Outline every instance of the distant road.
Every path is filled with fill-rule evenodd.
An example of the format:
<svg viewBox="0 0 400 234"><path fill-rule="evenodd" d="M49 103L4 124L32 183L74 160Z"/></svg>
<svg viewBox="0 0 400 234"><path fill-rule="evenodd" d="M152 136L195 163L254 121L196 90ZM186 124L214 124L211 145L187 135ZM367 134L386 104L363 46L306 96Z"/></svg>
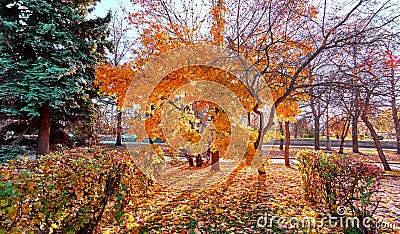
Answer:
<svg viewBox="0 0 400 234"><path fill-rule="evenodd" d="M303 147L313 147L314 145L313 139L291 139L290 146ZM396 142L394 141L381 141L382 149L387 150L396 151ZM370 141L359 141L359 149L375 149L375 147L374 142ZM130 144L141 145L150 144L147 142L142 142L129 141L125 142L122 142L122 144ZM332 140L331 143L331 148L339 149L340 141L336 140ZM279 141L277 140L273 142L263 143L264 147L273 145L274 146L279 146ZM105 145L111 145L115 144L115 141L100 141L100 144ZM350 141L346 141L344 147L347 148L351 148L352 146ZM325 140L321 140L320 145L321 149L324 149L326 141ZM156 144L163 144L161 143L153 143Z"/></svg>
<svg viewBox="0 0 400 234"><path fill-rule="evenodd" d="M145 145L150 143L144 142L122 142L123 145L129 144L130 145ZM269 143L264 143L262 147L266 148L269 146L279 146L279 141L275 141L273 144ZM284 164L284 159L271 159L272 164ZM394 169L400 170L400 163L389 163L393 170ZM115 141L100 141L100 144L107 145L115 145ZM307 145L301 145L291 144L291 146L309 148L313 147L313 144ZM291 164L296 164L299 162L296 160L291 158L290 160ZM371 147L359 147L359 149L374 149ZM396 149L389 148L384 148L384 150L396 151ZM382 168L382 164L378 162L374 163L374 164ZM344 147L347 148L351 148L351 144ZM331 148L336 148L334 149L340 148L336 146L332 146ZM323 145L321 145L321 149L323 149L326 147ZM163 144L161 143L153 143L156 144ZM183 159L181 160L187 160L185 159L181 158Z"/></svg>
<svg viewBox="0 0 400 234"><path fill-rule="evenodd" d="M289 146L293 147L306 148L312 148L315 146L313 145L292 145L292 144ZM376 148L374 147L359 147L359 149L369 150L374 149ZM392 151L397 151L396 149L390 148L383 148L383 150ZM272 145L271 144L263 144L263 147L267 147ZM341 147L335 146L330 147L334 149L338 149ZM324 150L325 148L325 146L320 146L321 150ZM352 146L344 146L344 148L352 148ZM275 144L272 146L279 146L279 144Z"/></svg>
<svg viewBox="0 0 400 234"><path fill-rule="evenodd" d="M291 146L302 147L302 146L307 147L314 146L314 139L292 139L291 138L290 143ZM396 141L392 141L385 140L381 141L381 145L384 150L396 150ZM359 143L359 148L370 149L374 149L375 145L373 141L359 140L358 145ZM334 148L339 148L340 144L340 140L331 140L331 147ZM350 140L346 140L345 143L345 148L350 148L352 147L352 143ZM320 146L321 148L325 148L326 142L326 140L321 140L320 142ZM274 145L279 145L279 141L275 140L272 144ZM266 146L271 145L271 144L272 143L265 143L262 145Z"/></svg>
<svg viewBox="0 0 400 234"><path fill-rule="evenodd" d="M145 142L138 142L132 141L124 142L123 140L122 144L124 145L128 144L143 145L149 144L151 143ZM116 141L100 141L100 144L103 145L115 145ZM156 144L163 144L161 143L153 143Z"/></svg>
<svg viewBox="0 0 400 234"><path fill-rule="evenodd" d="M283 164L285 163L284 159L270 159L272 164ZM396 170L400 170L400 163L389 163L392 170L394 169ZM295 159L290 159L290 163L294 165L297 165L298 163L299 162ZM382 163L377 162L373 162L375 163L371 163L381 168L383 168L383 167Z"/></svg>

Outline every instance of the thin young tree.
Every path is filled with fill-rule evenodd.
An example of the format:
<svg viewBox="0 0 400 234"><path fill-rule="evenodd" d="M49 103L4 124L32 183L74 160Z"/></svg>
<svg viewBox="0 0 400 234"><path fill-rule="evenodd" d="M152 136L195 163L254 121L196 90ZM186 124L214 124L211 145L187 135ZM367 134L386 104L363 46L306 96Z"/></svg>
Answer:
<svg viewBox="0 0 400 234"><path fill-rule="evenodd" d="M113 48L109 51L107 64L102 64L96 71L96 84L98 84L100 91L104 94L115 97L116 111L116 146L122 146L122 118L123 112L122 108L124 103L124 97L132 79L135 73L128 61L129 61L128 57L132 51L135 41L131 35L132 31L131 25L127 23L128 14L125 9L121 7L120 9L114 9L111 14L112 15L109 27L110 31L110 38Z"/></svg>

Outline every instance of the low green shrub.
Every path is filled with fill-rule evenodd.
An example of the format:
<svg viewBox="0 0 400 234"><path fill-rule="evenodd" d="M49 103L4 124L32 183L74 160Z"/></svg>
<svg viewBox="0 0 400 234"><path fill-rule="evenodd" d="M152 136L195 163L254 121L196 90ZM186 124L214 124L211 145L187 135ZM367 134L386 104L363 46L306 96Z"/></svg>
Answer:
<svg viewBox="0 0 400 234"><path fill-rule="evenodd" d="M126 206L133 194L139 193L141 187L136 185L143 183L143 176L134 165L131 157L127 152L107 151L100 149L89 149L79 148L73 150L53 153L43 156L38 160L32 160L27 158L11 161L0 167L0 233L89 233L98 232L98 226L116 225L123 221Z"/></svg>
<svg viewBox="0 0 400 234"><path fill-rule="evenodd" d="M29 153L28 151L21 146L17 146L5 145L4 146L0 146L0 164L3 164L10 160L14 160L21 156L24 156Z"/></svg>
<svg viewBox="0 0 400 234"><path fill-rule="evenodd" d="M358 218L362 220L367 217L372 217L378 202L373 195L378 189L380 179L382 172L378 166L366 163L354 161L346 155L331 153L323 153L319 151L304 150L297 153L296 158L299 162L298 167L303 183L303 187L306 199L322 205L329 210L331 214L337 214L338 207L345 207L349 208L347 214Z"/></svg>

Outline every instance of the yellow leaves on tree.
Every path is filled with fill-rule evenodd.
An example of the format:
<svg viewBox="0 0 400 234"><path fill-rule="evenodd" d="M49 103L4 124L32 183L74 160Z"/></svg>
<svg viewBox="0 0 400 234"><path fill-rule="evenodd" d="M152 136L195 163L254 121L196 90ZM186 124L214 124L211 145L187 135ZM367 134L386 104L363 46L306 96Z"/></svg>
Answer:
<svg viewBox="0 0 400 234"><path fill-rule="evenodd" d="M136 56L135 66L142 66L155 57L165 52L183 45L196 44L211 44L224 47L224 38L228 39L228 48L233 49L242 55L260 71L267 85L258 90L270 90L273 102L284 98L284 102L276 102L277 117L293 121L299 112L298 102L307 99L300 89L295 93L292 86L300 86L312 83L312 78L306 66L302 66L305 59L315 48L311 35L303 32L308 32L308 25L303 23L305 18L316 18L317 10L306 1L289 1L270 2L265 6L242 2L227 2L223 0L209 1L202 1L198 4L185 0L175 2L171 1L140 1L132 0L133 4L140 9L131 15L130 22L137 29L138 39L138 46L135 52ZM160 107L167 102L169 95L181 86L197 80L208 80L217 82L233 91L248 112L253 112L255 100L249 97L247 86L240 89L231 86L229 79L219 80L224 76L218 69L214 69L215 75L194 74L192 69L186 68L169 75L158 84L151 98L147 112L146 129L152 138L163 138L160 124L162 116ZM258 127L264 129L259 133L265 133L272 119ZM226 12L235 12L235 14L226 14ZM195 78L204 76L208 78ZM203 24L204 20L209 24ZM275 116L274 112L269 116ZM258 115L259 119L264 118ZM247 16L251 16L251 21Z"/></svg>
<svg viewBox="0 0 400 234"><path fill-rule="evenodd" d="M199 130L198 125L201 121L195 116L194 112L190 106L187 106L184 110L180 112L178 128L183 138L188 142L193 143L191 144L196 143L200 141L201 136L198 131Z"/></svg>
<svg viewBox="0 0 400 234"><path fill-rule="evenodd" d="M385 132L390 134L395 135L395 127L393 119L393 114L391 109L385 109L380 112L377 119L373 118L371 118L371 121L374 125L378 132ZM398 110L397 113L398 116L400 116L400 110Z"/></svg>
<svg viewBox="0 0 400 234"><path fill-rule="evenodd" d="M216 133L214 143L220 152L224 152L230 143L231 125L226 112L218 105L209 101L203 100L196 100L190 104L179 101L186 95L177 89L185 85L193 85L197 82L204 81L215 83L223 87L233 93L243 106L246 111L251 111L255 105L256 101L244 84L233 75L223 70L215 68L199 65L182 68L168 75L156 85L148 101L147 114L145 121L147 135L153 139L159 138L164 139L163 127L167 124L175 124L174 129L178 130L174 134L180 134L185 141L193 143L199 142L201 137L199 126L203 124L202 129L206 128L205 122L211 123L215 127ZM179 113L177 118L173 118L173 113L164 118L170 118L162 125L164 105L172 105L175 110ZM201 92L209 87L196 86L196 89ZM223 94L213 93L213 96ZM206 112L203 115L199 112ZM224 105L230 105L228 102Z"/></svg>

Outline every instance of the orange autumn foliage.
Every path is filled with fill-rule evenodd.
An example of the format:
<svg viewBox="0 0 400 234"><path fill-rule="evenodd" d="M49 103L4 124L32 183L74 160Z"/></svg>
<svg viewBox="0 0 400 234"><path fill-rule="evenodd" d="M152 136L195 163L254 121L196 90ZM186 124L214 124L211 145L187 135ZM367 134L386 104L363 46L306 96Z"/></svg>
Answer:
<svg viewBox="0 0 400 234"><path fill-rule="evenodd" d="M96 69L95 74L96 79L95 80L95 85L99 87L99 93L115 97L116 104L118 109L122 107L124 102L125 96L131 82L135 75L135 71L131 68L129 64L125 63L120 66L116 66L109 63L105 64L101 64L99 68Z"/></svg>
<svg viewBox="0 0 400 234"><path fill-rule="evenodd" d="M199 65L194 66L185 67L169 74L157 84L147 102L148 106L143 108L147 115L145 119L146 131L147 136L153 139L165 139L162 122L164 111L163 107L172 103L180 112L179 123L177 123L179 132L186 141L194 143L198 142L200 138L196 125L201 124L211 119L211 123L214 125L217 132L215 143L220 151L224 152L230 142L231 126L230 120L224 110L216 104L210 102L205 100L200 100L196 101L194 106L177 106L178 102L170 101L175 99L173 95L180 87L194 82L207 81L214 82L226 88L236 96L247 112L254 108L256 101L244 84L233 75L223 70ZM200 112L207 111L202 120L195 116L195 112ZM133 123L131 131L140 134ZM145 136L138 136L140 138Z"/></svg>
<svg viewBox="0 0 400 234"><path fill-rule="evenodd" d="M245 3L240 7L236 5L240 3L221 0L211 2L203 1L197 5L192 2L183 0L178 4L168 1L144 1L132 0L133 4L139 9L130 15L130 22L137 30L139 43L134 52L136 58L134 62L135 66L140 67L146 64L152 59L168 51L185 45L206 44L229 47L242 55L260 71L261 71L266 84L265 89L269 89L274 102L285 94L291 82L290 77L294 77L296 86L311 83L313 78L309 78L310 72L305 69L296 74L304 55L316 49L311 41L298 37L298 32L306 29L307 25L301 24L303 16L315 18L317 14L316 8L311 5L306 1L288 2L284 1L270 2L270 8L274 15L273 22L269 22L267 15L261 20L255 20L246 24L246 20L234 22L235 18L225 13L238 9L251 15L253 10L260 13L253 13L256 18L267 13L259 6L251 7ZM169 82L158 84L146 108L142 110L149 116L146 122L146 132L152 138L163 138L161 123L162 114L159 109L171 93L179 87L199 78L189 78L188 71L175 72L163 78ZM307 99L307 96L300 94L302 90L300 92L291 94L276 106L276 117L294 121L296 115L300 112L298 102ZM251 99L252 105L244 104L252 98L241 98L242 93L236 93L248 112L254 112L252 108L258 100ZM217 79L218 75L208 77L201 80L210 80ZM233 30L235 23L242 27ZM262 53L266 48L268 54ZM226 38L229 45L224 43ZM196 14L201 11L203 15ZM249 90L245 86L243 90Z"/></svg>
<svg viewBox="0 0 400 234"><path fill-rule="evenodd" d="M225 4L223 0L219 0L208 8L209 15L205 17L194 16L194 11L184 10L189 16L180 18L182 12L175 12L170 14L166 9L171 6L166 2L132 1L134 5L140 6L140 10L131 14L130 21L137 29L139 35L140 45L133 51L136 56L134 64L139 67L145 65L153 58L161 54L184 45L205 44L209 44L223 46L224 42L225 19ZM146 113L146 135L153 139L165 139L162 129L162 106L166 104L171 94L178 88L195 81L211 81L219 84L229 89L236 95L247 111L251 112L255 104L255 100L245 85L235 77L227 72L218 69L201 66L190 66L178 70L166 76L155 88L149 100L142 100L148 104L142 111ZM215 142L221 152L229 145L230 122L225 112L217 107L212 103L201 100L196 103L199 105L197 110L190 110L195 112L204 109L209 110L208 115L213 117L213 123L218 132ZM194 121L193 113L185 113L182 108L181 122L179 124L182 136L185 140L196 143L199 139L196 127L192 126ZM143 136L144 133L141 128L135 128L134 124L131 124L132 128L131 131ZM209 28L205 29L201 29L202 22L207 19L211 19ZM210 32L205 36L201 32L202 30ZM146 86L146 81L139 82ZM185 9L190 7L186 5L182 7ZM221 110L216 113L211 110ZM160 17L161 14L166 17ZM182 128L186 125L186 129Z"/></svg>
<svg viewBox="0 0 400 234"><path fill-rule="evenodd" d="M218 0L215 5L211 7L210 14L212 17L212 25L210 31L211 36L212 34L212 40L213 38L212 44L219 46L223 46L224 40L225 20L225 16L226 8L224 2L224 0Z"/></svg>

